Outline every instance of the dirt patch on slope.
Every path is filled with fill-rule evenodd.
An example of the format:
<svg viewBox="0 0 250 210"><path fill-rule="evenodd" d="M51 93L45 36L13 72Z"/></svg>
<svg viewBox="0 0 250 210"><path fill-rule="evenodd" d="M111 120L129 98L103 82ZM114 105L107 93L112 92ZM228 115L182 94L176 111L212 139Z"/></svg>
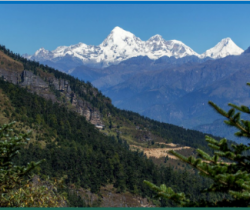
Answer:
<svg viewBox="0 0 250 210"><path fill-rule="evenodd" d="M168 156L169 158L174 159L178 159L178 158L170 154L169 153L170 150L178 151L179 150L191 149L190 147L186 146L179 147L167 148L145 148L138 146L134 145L130 145L130 146L132 150L135 149L139 149L139 150L144 152L148 158L150 157L159 158ZM175 144L171 144L172 146Z"/></svg>

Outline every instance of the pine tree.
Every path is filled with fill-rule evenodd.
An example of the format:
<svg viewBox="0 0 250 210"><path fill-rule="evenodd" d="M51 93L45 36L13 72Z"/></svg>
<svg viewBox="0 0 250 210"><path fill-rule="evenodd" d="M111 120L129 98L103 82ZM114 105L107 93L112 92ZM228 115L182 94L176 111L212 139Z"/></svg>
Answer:
<svg viewBox="0 0 250 210"><path fill-rule="evenodd" d="M9 191L13 189L20 184L23 176L27 174L38 165L43 161L28 163L27 166L18 166L14 165L12 161L13 159L18 153L20 149L20 146L27 144L29 132L24 134L19 134L19 136L16 136L12 135L12 129L14 122L11 123L3 125L0 129L0 191L1 195L0 200L0 206L5 206L7 205L9 201L8 196L7 197Z"/></svg>
<svg viewBox="0 0 250 210"><path fill-rule="evenodd" d="M214 149L214 154L212 157L208 154L200 149L197 148L198 158L192 157L187 158L174 151L170 151L170 153L198 170L200 175L207 177L213 180L213 184L208 189L204 189L202 192L226 193L229 196L218 201L214 202L206 200L201 200L194 202L187 199L184 193L175 193L172 188L168 187L164 184L159 187L145 180L144 183L157 193L156 197L159 198L171 199L181 206L192 206L201 207L205 206L214 207L246 207L250 206L250 157L249 153L250 147L242 144L233 144L229 146L226 139L222 139L218 141L206 135L206 140L210 148ZM246 120L242 120L240 116L241 112L244 113L250 114L250 110L246 105L239 106L229 103L228 105L232 108L227 112L222 109L213 102L209 101L209 105L213 107L218 113L228 119L224 121L228 126L236 127L239 131L234 134L237 136L250 138L250 121ZM235 113L236 109L240 112ZM246 84L250 86L250 82Z"/></svg>
<svg viewBox="0 0 250 210"><path fill-rule="evenodd" d="M29 181L24 181L23 177L45 160L34 162L29 163L25 166L16 166L12 161L14 157L18 154L21 146L25 145L29 141L28 137L31 132L24 133L17 136L12 133L13 129L12 128L15 122L11 122L13 123L6 124L0 127L0 207L57 207L65 205L65 200L63 196L54 193L55 188L58 184L62 182L61 180L53 183L49 184L51 189L45 186L50 182L46 181L45 184L38 179L38 182L35 184Z"/></svg>

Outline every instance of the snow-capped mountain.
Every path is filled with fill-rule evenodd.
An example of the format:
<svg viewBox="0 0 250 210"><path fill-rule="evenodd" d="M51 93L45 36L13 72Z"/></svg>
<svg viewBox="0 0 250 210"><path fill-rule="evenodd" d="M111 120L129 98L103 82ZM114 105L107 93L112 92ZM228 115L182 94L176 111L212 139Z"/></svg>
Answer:
<svg viewBox="0 0 250 210"><path fill-rule="evenodd" d="M33 56L35 59L42 60L47 60L51 58L52 56L53 58L53 53L43 48L39 48L41 49L37 50Z"/></svg>
<svg viewBox="0 0 250 210"><path fill-rule="evenodd" d="M132 57L143 56L147 56L151 59L157 59L164 56L179 58L187 56L196 56L200 58L210 57L215 59L224 57L228 55L239 55L244 51L240 48L229 38L224 39L213 48L200 55L180 41L174 40L166 41L159 35L152 36L148 41L143 41L130 32L126 31L119 27L115 27L103 42L98 46L87 45L83 43L69 46L61 46L52 51L49 51L42 48L35 52L35 54L30 56L24 55L23 56L29 59L42 62L59 63L59 62L64 63L67 61L68 68L75 67L73 63L68 66L69 62L75 62L79 67L79 63L89 66L97 66L103 68L120 62Z"/></svg>
<svg viewBox="0 0 250 210"><path fill-rule="evenodd" d="M117 63L132 57L135 57L139 55L145 55L144 48L145 48L145 44L141 39L137 37L133 34L120 28L121 27L115 27L108 36L99 46L100 52L99 50L98 55L97 62L102 62L102 61L110 63Z"/></svg>
<svg viewBox="0 0 250 210"><path fill-rule="evenodd" d="M229 55L238 55L244 52L244 50L239 47L233 42L231 38L224 38L214 47L208 50L200 56L201 58L208 57L215 58L213 59L221 58L225 57Z"/></svg>
<svg viewBox="0 0 250 210"><path fill-rule="evenodd" d="M168 41L164 40L161 35L155 35L145 42L145 48L146 54L149 58L153 59L157 59L163 56L167 56L169 57L173 56L176 58L180 58L191 55L199 56L199 54L197 53L180 41L176 40L172 40Z"/></svg>

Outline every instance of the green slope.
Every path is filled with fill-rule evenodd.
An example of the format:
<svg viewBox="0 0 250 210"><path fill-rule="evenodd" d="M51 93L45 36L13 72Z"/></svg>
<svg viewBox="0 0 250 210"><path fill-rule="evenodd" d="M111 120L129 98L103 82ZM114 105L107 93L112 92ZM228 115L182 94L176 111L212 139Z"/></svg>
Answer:
<svg viewBox="0 0 250 210"><path fill-rule="evenodd" d="M204 135L199 132L186 130L176 126L157 122L141 116L135 113L117 109L111 104L109 99L103 95L89 83L85 83L65 74L48 67L38 64L37 62L29 61L7 50L2 46L1 48L3 52L14 60L22 63L24 68L32 71L46 81L48 77L54 77L69 80L72 90L86 101L99 110L103 117L102 119L106 126L106 128L100 132L95 126L86 121L85 117L81 116L72 110L67 104L59 100L59 103L54 103L41 97L36 94L32 94L29 89L21 88L16 85L0 80L0 88L4 97L1 113L3 117L9 120L17 120L21 125L25 125L34 130L35 134L31 144L26 148L22 150L21 157L16 159L19 164L23 164L31 160L37 160L45 158L47 161L35 172L45 175L49 175L53 177L61 177L67 174L66 184L74 183L77 187L90 188L92 192L98 192L101 186L109 184L113 184L118 192L127 191L152 198L152 191L141 183L146 179L157 184L163 183L177 190L190 194L192 199L197 199L203 196L198 191L210 182L196 175L185 172L174 171L171 167L163 167L157 166L140 152L136 151L130 151L128 143L141 145L147 147L149 141L145 141L144 134L138 139L138 135L143 133L150 134L152 139L161 142L172 142L190 146L195 148L198 147L207 149L204 139ZM8 100L10 104L9 106L3 105ZM214 195L212 199L217 198Z"/></svg>
<svg viewBox="0 0 250 210"><path fill-rule="evenodd" d="M51 77L59 79L64 79L68 81L73 92L78 96L89 103L100 112L103 121L105 125L105 129L103 132L107 135L118 135L122 138L127 140L129 144L140 144L140 146L147 147L148 141L161 142L171 142L195 148L200 148L206 151L211 151L205 142L203 133L191 130L187 130L180 127L165 123L161 123L157 121L149 119L131 111L121 110L113 106L110 99L105 96L88 82L86 83L66 74L49 67L42 65L37 62L28 60L8 50L3 46L0 46L0 50L10 57L16 62L17 61L23 64L23 68L31 71L36 75L40 76L44 81L48 81ZM145 131L148 136L152 138L137 138L141 135L141 131ZM61 103L63 97L61 92ZM57 90L56 93L60 95Z"/></svg>

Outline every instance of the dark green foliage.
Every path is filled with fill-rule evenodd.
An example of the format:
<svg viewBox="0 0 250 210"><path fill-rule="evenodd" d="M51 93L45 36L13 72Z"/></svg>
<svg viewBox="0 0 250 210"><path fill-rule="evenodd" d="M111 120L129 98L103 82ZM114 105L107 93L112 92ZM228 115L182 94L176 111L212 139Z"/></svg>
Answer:
<svg viewBox="0 0 250 210"><path fill-rule="evenodd" d="M14 122L0 126L0 194L1 192L0 201L0 206L5 207L9 206L9 202L8 193L15 188L21 184L21 178L29 173L33 169L43 161L31 162L24 166L18 166L13 163L13 158L20 152L20 147L26 144L29 139L27 138L30 133L20 134L17 136L12 133L12 129Z"/></svg>
<svg viewBox="0 0 250 210"><path fill-rule="evenodd" d="M169 159L169 157L167 155L164 161L164 163L168 163L167 162Z"/></svg>
<svg viewBox="0 0 250 210"><path fill-rule="evenodd" d="M82 117L63 106L44 99L36 95L28 93L26 89L22 89L12 84L0 80L0 87L8 96L15 111L11 116L12 118L25 123L30 126L40 126L44 131L43 137L45 137L46 146L43 148L36 144L30 144L28 149L23 149L21 153L22 158L16 158L16 162L20 164L24 164L32 159L38 160L44 158L47 160L41 167L40 173L54 177L60 177L67 175L66 183L75 183L78 187L91 188L91 192L98 192L101 186L109 183L113 183L118 192L127 191L145 196L152 197L152 191L143 185L142 181L146 179L157 184L165 183L177 191L181 190L190 195L193 200L199 199L214 200L218 198L207 194L203 195L199 193L201 189L208 186L210 182L206 179L200 178L195 174L175 171L171 168L159 167L155 165L140 152L131 152L127 143L118 136L116 137L108 137L101 134L94 126L89 123ZM34 61L29 61L17 54L15 54L1 45L0 50L14 59L23 63L25 69L32 71L35 74L39 74L38 68L45 72L52 74L56 79L64 79L68 81L72 90L79 96L97 108L105 117L109 112L114 119L115 117L126 120L129 120L131 124L138 125L148 129L152 133L161 137L167 140L166 142L172 142L197 148L199 147L211 154L212 150L204 143L200 141L205 135L196 131L188 130L172 125L158 122L142 116L133 112L117 109L111 104L111 100L105 96L88 82L86 83L54 69L40 64ZM175 205L171 202L162 200L161 205L167 206ZM60 93L52 88L51 90L59 97ZM114 123L110 120L108 127L111 129Z"/></svg>
<svg viewBox="0 0 250 210"><path fill-rule="evenodd" d="M73 207L88 207L84 199L82 199L80 195L76 192L78 191L67 189L67 194L68 206Z"/></svg>
<svg viewBox="0 0 250 210"><path fill-rule="evenodd" d="M197 201L187 199L184 193L177 193L171 188L165 185L157 186L148 181L144 181L144 183L157 193L157 197L174 200L178 204L182 206L189 206L232 207L250 207L250 157L249 153L250 147L242 144L238 145L232 144L230 148L226 139L222 139L218 141L211 137L206 136L206 141L208 142L208 146L215 150L214 154L212 157L201 149L197 149L198 158L191 157L187 158L174 151L169 152L172 154L193 167L198 170L200 175L207 177L213 180L213 184L208 188L203 190L202 192L227 193L227 197L218 201L210 201L202 199ZM209 104L220 114L228 119L224 121L227 125L236 127L239 131L235 135L239 136L250 137L250 121L240 119L240 112L235 113L235 109L245 113L250 114L248 106L240 106L240 107L230 103L229 106L234 107L227 112L222 109L209 100Z"/></svg>
<svg viewBox="0 0 250 210"><path fill-rule="evenodd" d="M152 120L147 117L142 116L137 113L131 111L121 110L113 106L110 99L106 97L99 91L89 82L84 82L67 74L54 69L45 65L40 64L37 62L28 60L13 52L5 48L5 46L0 45L0 49L7 55L14 59L23 63L25 69L32 71L35 74L37 74L37 68L42 69L42 71L53 74L55 78L60 79L64 79L68 81L72 90L80 97L87 101L95 107L99 109L100 113L104 116L108 113L115 117L122 119L129 119L130 122L148 129L152 133L161 137L168 140L166 142L172 142L178 144L189 146L195 148L199 148L211 154L212 154L212 150L208 147L205 141L200 141L206 136L202 133L197 131L186 129L173 125ZM55 90L52 86L51 89L55 94L58 98L60 96L59 92ZM111 128L114 122L110 121L108 127Z"/></svg>
<svg viewBox="0 0 250 210"><path fill-rule="evenodd" d="M0 87L7 95L16 111L15 119L33 126L37 123L37 115L40 115L40 125L47 134L49 139L56 137L55 141L51 142L47 141L46 147L42 148L36 144L30 144L28 149L23 149L20 154L23 158L16 158L16 163L21 164L34 160L46 159L46 162L41 165L40 173L46 175L53 177L60 177L67 175L66 183L74 183L84 188L91 188L91 192L98 192L101 186L109 183L113 183L119 192L126 191L135 192L143 196L147 196L152 197L152 191L142 184L144 179L157 183L165 182L177 190L186 189L183 191L190 194L193 199L199 198L199 192L201 188L209 184L206 180L200 179L200 185L196 184L198 176L192 174L180 172L175 172L172 168L160 167L156 166L152 161L148 159L140 152L131 152L127 143L123 140L118 138L118 140L114 137L108 137L102 134L91 124L86 121L84 117L80 116L76 113L70 111L66 108L50 101L47 101L41 97L27 92L28 91L10 83L0 80ZM172 205L171 202L163 202L162 205ZM192 188L187 186L192 184Z"/></svg>

